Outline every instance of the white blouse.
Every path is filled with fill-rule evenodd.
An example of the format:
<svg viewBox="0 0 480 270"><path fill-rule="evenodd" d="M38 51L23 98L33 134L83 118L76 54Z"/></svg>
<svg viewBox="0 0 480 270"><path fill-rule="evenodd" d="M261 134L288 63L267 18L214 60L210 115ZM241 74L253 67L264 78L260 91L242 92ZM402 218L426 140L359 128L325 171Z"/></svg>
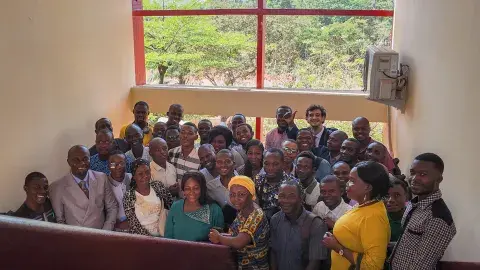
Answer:
<svg viewBox="0 0 480 270"><path fill-rule="evenodd" d="M156 236L160 236L160 227L159 229L160 214L164 207L163 202L160 198L157 197L155 192L151 187L149 195L145 196L142 195L136 191L135 192L136 197L135 208L135 213L137 218L140 223L151 235Z"/></svg>

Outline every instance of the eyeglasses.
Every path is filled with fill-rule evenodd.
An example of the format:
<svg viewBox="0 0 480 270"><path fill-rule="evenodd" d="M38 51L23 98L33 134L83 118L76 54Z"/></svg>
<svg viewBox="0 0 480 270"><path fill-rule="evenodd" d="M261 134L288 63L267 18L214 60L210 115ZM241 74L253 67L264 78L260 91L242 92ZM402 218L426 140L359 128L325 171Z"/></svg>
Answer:
<svg viewBox="0 0 480 270"><path fill-rule="evenodd" d="M286 153L291 154L297 153L298 151L298 149L293 149L286 147L283 148L283 149Z"/></svg>
<svg viewBox="0 0 480 270"><path fill-rule="evenodd" d="M169 140L177 140L179 137L179 135L175 135L173 136L166 136L166 139Z"/></svg>
<svg viewBox="0 0 480 270"><path fill-rule="evenodd" d="M109 167L112 169L114 169L118 167L118 168L122 168L125 167L126 164L124 163L126 162L114 163L113 162L109 164Z"/></svg>
<svg viewBox="0 0 480 270"><path fill-rule="evenodd" d="M234 198L238 197L239 198L243 198L247 197L249 193L244 193L240 192L238 193L234 193L230 192L229 194L230 198Z"/></svg>

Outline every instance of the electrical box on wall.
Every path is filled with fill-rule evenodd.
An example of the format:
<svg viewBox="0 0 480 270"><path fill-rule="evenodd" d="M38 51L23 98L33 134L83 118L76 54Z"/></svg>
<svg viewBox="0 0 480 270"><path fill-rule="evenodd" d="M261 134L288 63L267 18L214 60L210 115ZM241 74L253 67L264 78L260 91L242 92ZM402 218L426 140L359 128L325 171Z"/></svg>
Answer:
<svg viewBox="0 0 480 270"><path fill-rule="evenodd" d="M399 63L399 54L393 50L386 47L368 46L365 58L363 79L364 87L363 91L368 93L367 99L382 103L399 109L403 111L405 105L407 88L409 67Z"/></svg>

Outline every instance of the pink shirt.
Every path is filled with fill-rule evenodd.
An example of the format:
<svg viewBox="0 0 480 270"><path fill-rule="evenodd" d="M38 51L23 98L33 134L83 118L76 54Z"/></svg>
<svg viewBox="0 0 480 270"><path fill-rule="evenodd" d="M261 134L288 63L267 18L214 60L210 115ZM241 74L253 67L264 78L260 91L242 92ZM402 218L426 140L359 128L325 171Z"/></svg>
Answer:
<svg viewBox="0 0 480 270"><path fill-rule="evenodd" d="M278 132L278 128L276 128L267 133L266 137L265 146L265 150L269 150L273 148L276 148L281 149L281 147L282 143L288 139L287 131L280 133Z"/></svg>

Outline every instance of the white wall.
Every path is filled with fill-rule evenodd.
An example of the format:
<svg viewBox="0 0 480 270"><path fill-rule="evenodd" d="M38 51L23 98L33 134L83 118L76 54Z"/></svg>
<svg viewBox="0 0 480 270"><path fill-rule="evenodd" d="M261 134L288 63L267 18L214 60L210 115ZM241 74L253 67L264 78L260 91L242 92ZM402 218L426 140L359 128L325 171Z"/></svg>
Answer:
<svg viewBox="0 0 480 270"><path fill-rule="evenodd" d="M464 261L479 262L480 238L480 224L479 197L480 181L476 170L480 163L480 146L478 142L480 107L480 0L397 0L396 5L394 27L394 49L400 53L402 62L409 64L411 68L411 77L408 102L405 114L394 112L392 118L394 127L392 131L395 153L401 160L402 169L406 170L414 157L423 152L435 152L445 160L446 168L441 186L446 201L453 214L457 229L457 235L446 252L444 260L451 261Z"/></svg>
<svg viewBox="0 0 480 270"><path fill-rule="evenodd" d="M113 120L114 129L118 132L122 123L131 116L127 109L129 90L134 83L133 37L132 31L131 0L16 0L1 2L2 17L0 15L0 121L2 125L0 139L2 146L0 153L1 188L0 195L0 212L17 208L24 199L23 185L24 177L33 170L42 171L52 181L67 172L66 156L68 148L75 144L86 144L91 145L94 141L94 122L99 118L105 116Z"/></svg>

